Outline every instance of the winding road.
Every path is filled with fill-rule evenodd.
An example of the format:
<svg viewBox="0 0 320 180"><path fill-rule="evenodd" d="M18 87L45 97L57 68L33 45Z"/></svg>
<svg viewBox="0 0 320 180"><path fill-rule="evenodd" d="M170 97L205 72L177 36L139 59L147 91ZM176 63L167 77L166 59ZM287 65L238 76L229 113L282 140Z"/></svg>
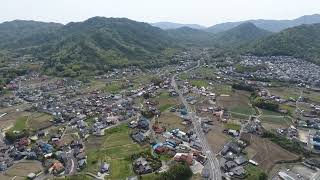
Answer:
<svg viewBox="0 0 320 180"><path fill-rule="evenodd" d="M210 179L213 180L221 180L221 174L219 162L218 160L212 151L202 130L201 125L201 119L196 116L196 114L189 105L186 100L181 91L179 90L175 80L176 77L179 73L176 74L172 76L171 84L172 86L179 95L179 97L189 113L190 118L191 118L194 129L194 131L200 140L202 146L202 150L205 155L206 155L208 160L207 163L207 168L209 169L210 173ZM200 61L199 59L197 65L183 72L187 72L195 69L199 67L200 65Z"/></svg>

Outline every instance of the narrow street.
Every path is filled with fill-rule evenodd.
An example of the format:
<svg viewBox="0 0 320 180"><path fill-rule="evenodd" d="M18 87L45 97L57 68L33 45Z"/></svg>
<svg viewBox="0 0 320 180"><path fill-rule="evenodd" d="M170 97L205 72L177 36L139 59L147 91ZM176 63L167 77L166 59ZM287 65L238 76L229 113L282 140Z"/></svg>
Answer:
<svg viewBox="0 0 320 180"><path fill-rule="evenodd" d="M207 167L210 171L210 179L215 180L220 180L221 178L221 174L219 162L218 160L212 151L201 128L201 119L199 119L196 115L196 114L192 109L187 102L185 98L179 89L176 83L175 78L178 74L175 74L172 78L171 84L172 86L179 95L179 97L181 101L188 111L194 128L194 131L199 139L202 145L202 149L203 153L207 156L208 161L207 162ZM196 66L186 71L185 72L193 70L199 67L200 65L200 60L198 60L198 62Z"/></svg>

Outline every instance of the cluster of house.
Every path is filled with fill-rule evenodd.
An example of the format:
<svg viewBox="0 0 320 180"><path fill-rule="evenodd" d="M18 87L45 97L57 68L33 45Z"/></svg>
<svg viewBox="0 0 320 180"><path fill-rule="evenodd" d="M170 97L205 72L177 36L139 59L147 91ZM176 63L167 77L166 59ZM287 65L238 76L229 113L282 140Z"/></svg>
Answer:
<svg viewBox="0 0 320 180"><path fill-rule="evenodd" d="M184 162L191 166L195 164L195 163L199 163L203 164L205 163L207 159L205 155L201 153L202 147L201 142L192 130L188 132L184 132L178 129L174 129L172 130L161 133L162 137L162 141L153 142L152 147L155 153L160 154L165 154L171 157L174 157L174 160L180 162Z"/></svg>
<svg viewBox="0 0 320 180"><path fill-rule="evenodd" d="M138 67L133 66L131 67L119 69L113 69L108 72L105 74L97 76L95 76L95 79L120 79L124 77L128 77L137 75L138 74L142 73L142 70Z"/></svg>
<svg viewBox="0 0 320 180"><path fill-rule="evenodd" d="M15 163L20 162L18 161L23 159L32 160L37 160L41 161L44 167L47 172L56 175L67 174L75 170L75 169L80 170L86 166L87 162L87 157L84 151L84 143L80 140L73 140L70 144L66 144L62 139L61 134L54 134L48 135L48 131L40 131L32 137L24 137L18 140L11 145L3 144L1 145L0 154L0 171L4 171ZM43 140L44 138L49 139L48 141Z"/></svg>
<svg viewBox="0 0 320 180"><path fill-rule="evenodd" d="M232 141L225 144L223 148L220 152L221 157L219 158L221 168L226 175L230 177L241 179L245 179L246 173L245 166L249 163L253 164L254 165L258 165L258 163L252 160L248 160L244 154L243 155L242 151L247 145L246 143L241 140L236 140L238 141Z"/></svg>
<svg viewBox="0 0 320 180"><path fill-rule="evenodd" d="M151 128L149 119L142 116L136 121L129 122L129 127L135 128L135 131L131 134L131 138L136 142L140 144L145 143L143 144L150 143L154 152L160 155L166 155L173 158L173 160L180 162L184 162L191 166L198 164L204 164L206 161L206 156L201 152L202 146L199 140L196 135L192 131L184 132L179 129L174 129L170 131L166 131L166 129L155 125L152 126L152 129ZM153 171L145 159L139 158L134 162L135 171L139 174L145 174ZM159 136L155 139L150 138L152 130Z"/></svg>
<svg viewBox="0 0 320 180"><path fill-rule="evenodd" d="M254 79L277 80L287 82L297 83L301 83L305 85L310 85L316 87L320 87L320 70L319 66L301 59L285 56L270 56L266 57L248 56L240 56L240 65L248 69L248 71L241 72L237 72L236 67L232 65L225 67L221 67L220 70L224 73L239 78ZM251 71L250 69L255 69Z"/></svg>
<svg viewBox="0 0 320 180"><path fill-rule="evenodd" d="M136 129L135 130L132 134L131 132L131 137L133 140L134 141L140 144L146 143L149 138L148 138L150 134L150 120L144 117L145 116L140 116L140 118L136 121L134 120L129 123L129 127L132 128Z"/></svg>
<svg viewBox="0 0 320 180"><path fill-rule="evenodd" d="M297 113L298 113L301 115L297 121L297 125L300 127L307 128L318 129L319 131L320 127L320 109L319 105L310 104L310 108L311 108L309 111L303 110L298 111Z"/></svg>
<svg viewBox="0 0 320 180"><path fill-rule="evenodd" d="M256 117L251 117L251 119L249 119L247 123L245 123L242 127L242 132L250 133L251 134L262 135L263 133L263 128L260 120Z"/></svg>
<svg viewBox="0 0 320 180"><path fill-rule="evenodd" d="M286 128L279 128L277 129L277 133L283 136L284 136L289 139L298 138L299 136L299 134L297 128L292 125L290 127Z"/></svg>
<svg viewBox="0 0 320 180"><path fill-rule="evenodd" d="M319 154L320 152L320 130L312 130L310 131L309 132L309 141L308 143L310 144L312 151Z"/></svg>
<svg viewBox="0 0 320 180"><path fill-rule="evenodd" d="M55 99L63 100L72 98L78 95L81 95L80 86L81 88L82 84L80 81L69 79L60 79L53 82L51 82L39 85L39 87L34 87L26 82L27 83L22 86L17 90L16 95L19 98L27 102L32 103L37 103L40 101L49 100L53 101Z"/></svg>
<svg viewBox="0 0 320 180"><path fill-rule="evenodd" d="M150 164L150 162L148 162L146 158L142 157L140 157L134 161L133 164L133 168L136 174L145 174L152 173L154 171Z"/></svg>
<svg viewBox="0 0 320 180"><path fill-rule="evenodd" d="M0 107L2 108L6 108L14 106L22 103L23 101L15 97L9 97L11 96L7 97L9 96L5 97L0 97Z"/></svg>
<svg viewBox="0 0 320 180"><path fill-rule="evenodd" d="M286 99L282 98L282 97L270 94L271 93L267 90L265 89L261 89L257 91L258 96L259 96L264 99L267 100L273 101L277 103L282 104L288 102L290 100L291 101L293 102L297 100L291 97L290 98L289 100Z"/></svg>

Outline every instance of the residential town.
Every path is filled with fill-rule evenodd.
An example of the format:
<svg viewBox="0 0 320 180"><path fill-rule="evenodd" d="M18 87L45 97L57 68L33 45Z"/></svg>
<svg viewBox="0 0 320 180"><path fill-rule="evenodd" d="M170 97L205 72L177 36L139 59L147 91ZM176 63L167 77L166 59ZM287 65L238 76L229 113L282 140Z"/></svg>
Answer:
<svg viewBox="0 0 320 180"><path fill-rule="evenodd" d="M264 57L242 56L238 59L239 64L235 65L232 60L226 65L221 65L218 60L209 58L207 50L200 52L200 59L196 59L191 52L186 51L175 56L173 60L180 63L173 66L144 70L137 68L114 69L108 73L95 77L91 82L84 82L76 79L52 77L33 72L27 75L17 77L5 87L11 94L2 95L0 117L1 122L0 178L11 178L17 176L32 179L47 179L79 175L97 179L123 179L154 178L178 164L183 164L190 168L194 179L254 179L266 177L273 179L315 179L319 178L320 129L320 109L319 88L320 70L316 65L289 57ZM20 174L15 172L20 168L25 170ZM251 69L242 73L240 68Z"/></svg>

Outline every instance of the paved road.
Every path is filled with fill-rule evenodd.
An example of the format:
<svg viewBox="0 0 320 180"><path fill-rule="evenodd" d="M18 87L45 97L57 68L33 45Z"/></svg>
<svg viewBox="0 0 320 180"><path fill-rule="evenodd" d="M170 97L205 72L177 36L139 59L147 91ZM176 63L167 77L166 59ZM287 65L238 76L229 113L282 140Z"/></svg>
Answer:
<svg viewBox="0 0 320 180"><path fill-rule="evenodd" d="M175 74L172 78L171 84L172 86L179 95L179 97L184 105L188 111L194 127L194 130L196 134L200 140L202 145L202 149L203 153L207 155L208 160L207 162L209 167L208 168L210 171L210 179L213 180L221 180L221 174L219 162L214 154L211 149L202 130L201 125L201 119L198 118L189 105L181 92L178 88L176 83L175 78L178 74ZM200 65L200 61L198 61L198 64L194 67L187 70L184 72L190 71L199 67Z"/></svg>

